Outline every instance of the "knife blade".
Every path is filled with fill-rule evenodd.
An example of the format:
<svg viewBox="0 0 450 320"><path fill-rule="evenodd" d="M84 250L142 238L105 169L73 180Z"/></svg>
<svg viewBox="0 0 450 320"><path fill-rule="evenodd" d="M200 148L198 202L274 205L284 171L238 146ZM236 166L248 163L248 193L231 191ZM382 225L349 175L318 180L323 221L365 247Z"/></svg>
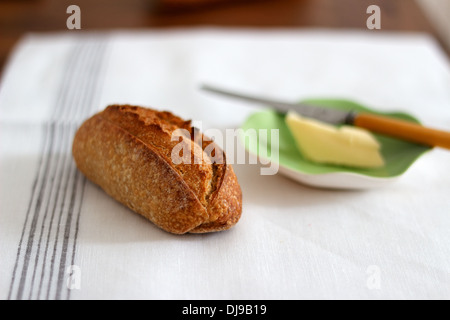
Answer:
<svg viewBox="0 0 450 320"><path fill-rule="evenodd" d="M336 125L341 124L346 124L364 128L370 131L415 143L435 147L440 147L450 149L450 132L425 127L421 125L414 123L385 116L376 115L362 112L337 110L329 108L314 105L289 103L226 90L205 84L201 86L201 90L212 93L242 100L253 103L269 106L281 113L286 113L292 110L303 116Z"/></svg>
<svg viewBox="0 0 450 320"><path fill-rule="evenodd" d="M202 85L201 89L205 91L246 101L263 105L270 106L279 112L284 113L291 111L295 111L305 117L313 118L325 122L336 125L346 123L351 120L354 112L351 112L320 107L310 105L301 103L299 104L288 103L249 95L225 90L208 85Z"/></svg>

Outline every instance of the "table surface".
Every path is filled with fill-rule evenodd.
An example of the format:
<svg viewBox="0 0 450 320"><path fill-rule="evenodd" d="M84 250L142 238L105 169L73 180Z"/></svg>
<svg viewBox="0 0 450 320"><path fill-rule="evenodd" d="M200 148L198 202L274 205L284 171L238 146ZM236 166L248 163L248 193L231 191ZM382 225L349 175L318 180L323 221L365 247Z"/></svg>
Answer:
<svg viewBox="0 0 450 320"><path fill-rule="evenodd" d="M196 26L248 27L266 28L271 27L308 27L366 29L367 7L373 4L380 6L382 15L382 30L424 32L433 34L442 45L441 40L414 0L407 0L289 0L256 0L248 1L238 0L174 10L162 10L160 5L155 5L155 0L78 0L77 4L81 9L82 32L96 30L118 29L187 27ZM66 30L67 8L74 1L64 0L0 0L0 69L1 71L12 49L22 35L28 32L36 32Z"/></svg>

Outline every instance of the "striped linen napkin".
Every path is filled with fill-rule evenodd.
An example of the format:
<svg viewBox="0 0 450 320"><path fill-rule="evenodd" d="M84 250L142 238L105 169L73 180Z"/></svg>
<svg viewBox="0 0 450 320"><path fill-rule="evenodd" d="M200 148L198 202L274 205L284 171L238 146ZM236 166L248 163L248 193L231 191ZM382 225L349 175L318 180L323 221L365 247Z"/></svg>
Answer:
<svg viewBox="0 0 450 320"><path fill-rule="evenodd" d="M20 208L15 219L22 220L22 230L6 230L2 235L16 236L20 234L17 244L7 242L11 247L18 247L12 271L3 273L3 279L10 278L8 293L8 299L66 299L71 297L65 281L69 266L75 265L75 255L79 232L80 215L86 187L86 180L76 168L71 156L71 145L75 130L81 121L95 111L98 106L107 47L107 40L99 38L78 39L66 44L58 44L66 50L52 56L52 48L40 43L48 41L52 37L30 37L22 42L13 58L12 66L17 66L13 59L27 59L20 54L33 54L34 49L38 47L37 57L22 70L10 69L2 87L3 109L14 109L14 115L2 121L2 128L7 131L2 136L10 140L7 144L16 144L13 149L20 150L19 154L11 153L11 157L3 158L6 166L13 166L12 175L2 180L3 187L7 186L6 181L14 181L23 173L21 165L32 166L33 172L28 174L25 183L12 196L15 202L20 202ZM21 93L12 93L23 96L16 98L10 95L15 88L14 75L29 79L24 82L25 90ZM19 210L13 207L8 212ZM13 235L12 231L19 233ZM10 152L7 148L6 155Z"/></svg>
<svg viewBox="0 0 450 320"><path fill-rule="evenodd" d="M128 103L169 110L185 118L202 121L203 128L236 128L256 109L252 106L203 94L197 89L201 82L206 82L294 101L307 97L345 97L387 110L400 109L417 115L424 123L445 129L450 127L450 69L448 60L433 40L425 35L319 31L279 30L275 31L196 29L190 30L95 33L31 34L24 38L13 53L4 74L0 90L0 299L251 299L354 298L359 299L448 298L450 294L450 221L448 196L450 192L449 152L435 149L421 159L397 182L384 188L363 192L317 190L300 185L280 176L260 176L259 165L241 164L234 167L244 194L243 218L234 229L216 234L175 236L162 231L112 199L78 172L71 156L71 144L76 129L84 119L112 103Z"/></svg>

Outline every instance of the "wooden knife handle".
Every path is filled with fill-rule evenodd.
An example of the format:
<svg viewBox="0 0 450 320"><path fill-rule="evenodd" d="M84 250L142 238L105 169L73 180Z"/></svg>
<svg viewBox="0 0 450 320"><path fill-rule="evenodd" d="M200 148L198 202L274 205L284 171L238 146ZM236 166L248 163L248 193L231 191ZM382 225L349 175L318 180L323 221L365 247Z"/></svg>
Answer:
<svg viewBox="0 0 450 320"><path fill-rule="evenodd" d="M430 146L442 147L445 148L450 149L450 132L443 131L424 127L418 124L402 120L365 113L361 113L356 115L354 119L354 125L368 130L374 132L391 136L412 142Z"/></svg>

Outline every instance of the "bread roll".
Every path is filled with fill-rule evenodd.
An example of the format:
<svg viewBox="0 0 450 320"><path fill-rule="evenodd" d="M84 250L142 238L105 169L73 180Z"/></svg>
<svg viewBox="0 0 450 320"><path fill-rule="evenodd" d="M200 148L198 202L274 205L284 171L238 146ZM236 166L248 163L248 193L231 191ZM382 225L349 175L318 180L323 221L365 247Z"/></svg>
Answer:
<svg viewBox="0 0 450 320"><path fill-rule="evenodd" d="M190 121L185 121L169 112L161 112L140 107L125 105L112 105L84 122L76 133L73 144L73 155L77 166L84 175L115 199L148 219L161 228L174 234L214 232L229 229L238 222L242 211L242 193L236 177L231 166L226 163L226 155L218 146L214 145L216 154L212 157L203 150L212 143L200 133L196 135ZM179 145L189 147L190 155L183 155L192 160L174 164L171 156L174 148ZM172 135L176 129L182 129L186 132L191 132L190 136L183 135L173 141Z"/></svg>

